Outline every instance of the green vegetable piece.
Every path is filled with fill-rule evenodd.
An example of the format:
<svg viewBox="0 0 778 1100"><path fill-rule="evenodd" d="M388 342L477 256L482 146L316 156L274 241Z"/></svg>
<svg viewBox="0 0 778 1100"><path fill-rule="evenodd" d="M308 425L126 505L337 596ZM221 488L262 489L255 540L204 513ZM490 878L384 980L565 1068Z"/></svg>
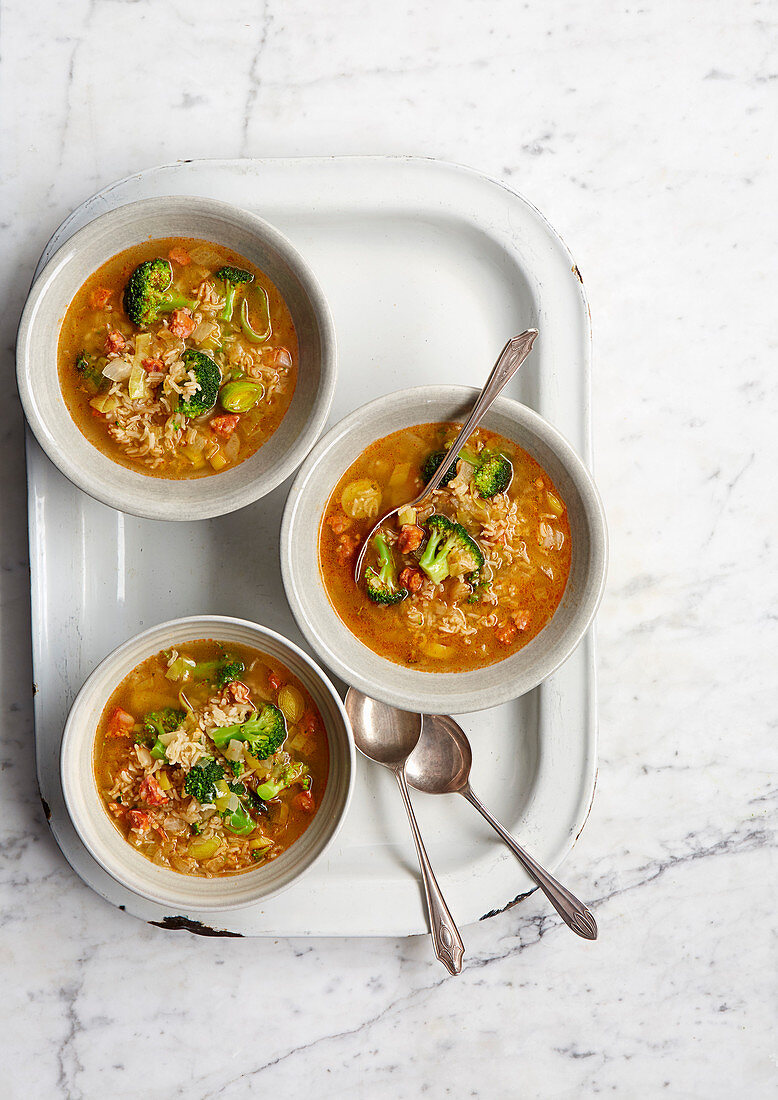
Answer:
<svg viewBox="0 0 778 1100"><path fill-rule="evenodd" d="M160 710L146 714L143 720L143 727L148 739L153 739L157 741L162 733L169 733L179 728L186 716L186 711L170 708L165 708Z"/></svg>
<svg viewBox="0 0 778 1100"><path fill-rule="evenodd" d="M217 796L216 783L224 778L224 768L211 757L205 757L196 765L189 770L184 786L185 792L193 797L202 804L209 804L214 802Z"/></svg>
<svg viewBox="0 0 778 1100"><path fill-rule="evenodd" d="M206 414L213 408L217 400L221 383L221 372L219 367L213 359L204 353L193 349L187 349L182 356L183 361L186 367L194 372L196 380L200 387L188 400L180 402L179 407L181 412L188 417L198 417Z"/></svg>
<svg viewBox="0 0 778 1100"><path fill-rule="evenodd" d="M245 671L245 664L239 659L233 659L225 657L217 660L197 663L193 668L191 674L194 678L212 680L222 687L231 682L238 681Z"/></svg>
<svg viewBox="0 0 778 1100"><path fill-rule="evenodd" d="M298 782L303 782L309 773L307 766L298 761L292 762L277 778L272 778L257 787L256 795L264 801L269 801L277 797L280 792Z"/></svg>
<svg viewBox="0 0 778 1100"><path fill-rule="evenodd" d="M379 572L372 567L367 568L365 574L365 584L368 597L375 603L385 606L392 606L404 600L408 595L407 589L399 587L397 580L396 566L393 555L382 534L378 532L374 537L373 544L379 556Z"/></svg>
<svg viewBox="0 0 778 1100"><path fill-rule="evenodd" d="M460 453L459 457L473 467L473 480L479 495L483 498L488 499L508 489L513 477L513 468L509 459L500 453L483 450L479 455L464 449ZM429 455L422 469L422 476L425 484L429 482L446 455L447 451L437 451ZM456 464L448 471L441 484L445 487L456 475Z"/></svg>
<svg viewBox="0 0 778 1100"><path fill-rule="evenodd" d="M156 759L167 760L165 749L166 747L158 737L150 751L152 756Z"/></svg>
<svg viewBox="0 0 778 1100"><path fill-rule="evenodd" d="M506 490L509 486L513 478L513 467L509 459L501 454L493 452L481 452L473 477L474 483L481 497L488 499Z"/></svg>
<svg viewBox="0 0 778 1100"><path fill-rule="evenodd" d="M225 282L225 304L224 308L219 316L220 320L231 321L233 315L235 294L239 287L253 282L254 276L250 272L231 266L224 266L215 272L215 276Z"/></svg>
<svg viewBox="0 0 778 1100"><path fill-rule="evenodd" d="M483 554L477 544L461 525L440 514L432 514L426 524L428 539L419 562L421 568L434 583L440 583L450 575L448 559L454 549L467 556L473 567L469 571L469 577L479 573L484 564Z"/></svg>
<svg viewBox="0 0 778 1100"><path fill-rule="evenodd" d="M222 749L226 747L231 739L243 741L252 755L259 759L266 759L279 750L287 735L286 722L282 712L275 706L268 703L263 706L261 710L245 722L211 730L210 735L217 748Z"/></svg>
<svg viewBox="0 0 778 1100"><path fill-rule="evenodd" d="M82 380L87 386L91 392L96 393L103 388L108 380L103 376L100 368L91 357L87 356L82 350L76 358L75 367Z"/></svg>
<svg viewBox="0 0 778 1100"><path fill-rule="evenodd" d="M222 816L225 826L232 832L237 835L247 835L254 831L256 824L242 805L235 810L226 812Z"/></svg>
<svg viewBox="0 0 778 1100"><path fill-rule="evenodd" d="M425 484L429 482L449 452L440 450L431 453L425 461L422 467L422 478ZM441 486L446 486L456 475L456 462L450 470L449 470L442 481Z"/></svg>
<svg viewBox="0 0 778 1100"><path fill-rule="evenodd" d="M183 307L194 309L198 302L169 290L173 276L171 265L167 260L159 258L142 262L133 272L125 287L123 301L125 311L130 320L141 328L159 319L159 315Z"/></svg>
<svg viewBox="0 0 778 1100"><path fill-rule="evenodd" d="M255 331L250 324L248 312L248 302L244 296L240 309L240 325L245 338L251 343L265 343L272 334L268 296L263 287L257 284L256 289L262 300L265 319L265 329L261 332Z"/></svg>
<svg viewBox="0 0 778 1100"><path fill-rule="evenodd" d="M220 403L229 413L245 413L258 404L264 395L264 387L261 383L245 380L229 382L222 387L219 395Z"/></svg>

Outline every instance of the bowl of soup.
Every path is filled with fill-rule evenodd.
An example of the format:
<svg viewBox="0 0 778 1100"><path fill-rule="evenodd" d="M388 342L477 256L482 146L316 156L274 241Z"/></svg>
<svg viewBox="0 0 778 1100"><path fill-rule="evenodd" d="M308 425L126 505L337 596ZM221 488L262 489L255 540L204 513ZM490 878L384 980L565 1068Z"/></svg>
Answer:
<svg viewBox="0 0 778 1100"><path fill-rule="evenodd" d="M251 622L219 616L183 618L154 627L122 644L93 671L75 700L65 727L61 756L62 787L73 825L90 853L119 882L147 898L182 911L228 910L265 900L296 882L329 848L347 812L354 779L354 742L341 701L328 679L308 656L276 633Z"/></svg>
<svg viewBox="0 0 778 1100"><path fill-rule="evenodd" d="M298 624L323 662L346 681L375 698L404 709L432 713L459 713L491 707L528 692L552 673L573 651L592 621L604 588L607 554L605 517L597 490L584 463L554 427L528 407L500 397L468 442L447 480L416 509L405 508L370 539L358 582L354 575L356 559L375 522L388 511L417 497L444 457L477 397L477 391L457 386L425 386L384 396L351 414L321 440L301 468L289 494L282 525L281 562L286 593Z"/></svg>
<svg viewBox="0 0 778 1100"><path fill-rule="evenodd" d="M104 214L72 236L49 261L32 288L21 319L17 343L17 372L21 399L30 426L47 455L79 488L114 508L149 518L188 520L225 514L264 496L296 469L324 427L335 385L336 347L330 309L306 261L277 230L253 214L211 199L166 197L133 203Z"/></svg>

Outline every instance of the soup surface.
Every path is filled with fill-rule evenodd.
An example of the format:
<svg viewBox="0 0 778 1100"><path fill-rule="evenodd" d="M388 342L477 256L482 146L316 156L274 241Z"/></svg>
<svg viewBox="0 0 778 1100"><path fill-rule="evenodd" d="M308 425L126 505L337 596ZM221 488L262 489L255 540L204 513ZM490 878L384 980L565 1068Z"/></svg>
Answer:
<svg viewBox="0 0 778 1100"><path fill-rule="evenodd" d="M58 365L61 390L72 417L84 436L112 460L150 475L168 478L196 478L233 467L254 453L277 429L293 398L299 349L291 314L276 288L261 271L237 253L206 241L173 238L150 241L116 255L87 280L69 306L59 336Z"/></svg>
<svg viewBox="0 0 778 1100"><path fill-rule="evenodd" d="M545 471L516 443L481 428L471 436L449 482L435 491L419 510L406 509L386 524L369 546L359 586L352 579L356 555L379 515L418 495L458 433L461 425L432 423L398 431L375 442L350 466L331 495L318 533L320 570L330 601L344 623L371 650L399 664L431 672L457 672L491 665L521 648L548 624L562 597L570 570L571 542L565 505Z"/></svg>
<svg viewBox="0 0 778 1100"><path fill-rule="evenodd" d="M97 787L110 817L127 841L154 863L185 874L207 877L236 873L276 858L306 830L321 800L328 776L329 754L327 738L320 713L300 681L274 659L247 647L200 639L148 658L123 680L104 709L96 736L94 760Z"/></svg>

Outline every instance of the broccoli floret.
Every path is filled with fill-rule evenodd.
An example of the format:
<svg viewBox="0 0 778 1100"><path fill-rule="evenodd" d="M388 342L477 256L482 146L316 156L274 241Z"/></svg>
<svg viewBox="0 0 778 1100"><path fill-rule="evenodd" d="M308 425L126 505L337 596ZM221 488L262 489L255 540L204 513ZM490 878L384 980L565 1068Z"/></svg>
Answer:
<svg viewBox="0 0 778 1100"><path fill-rule="evenodd" d="M245 671L245 664L240 660L235 660L221 665L216 676L217 684L222 687L228 684L239 680Z"/></svg>
<svg viewBox="0 0 778 1100"><path fill-rule="evenodd" d="M146 714L143 720L143 728L142 741L148 745L151 744L151 754L155 759L166 760L166 747L161 740L161 734L171 732L179 727L185 718L185 712L171 708L164 709Z"/></svg>
<svg viewBox="0 0 778 1100"><path fill-rule="evenodd" d="M216 403L222 378L220 368L214 360L204 353L193 349L187 349L182 357L185 366L193 371L200 388L188 399L180 402L179 409L188 417L199 417L209 412Z"/></svg>
<svg viewBox="0 0 778 1100"><path fill-rule="evenodd" d="M450 575L450 556L455 553L466 567L464 572L471 576L479 573L484 564L483 554L477 544L460 524L436 513L430 516L426 524L428 539L418 564L434 583L440 583Z"/></svg>
<svg viewBox="0 0 778 1100"><path fill-rule="evenodd" d="M240 659L222 658L217 660L196 663L191 673L194 678L213 680L222 688L229 683L239 680L245 670L245 665Z"/></svg>
<svg viewBox="0 0 778 1100"><path fill-rule="evenodd" d="M224 281L226 285L225 302L224 308L219 316L221 320L232 321L235 294L239 286L253 282L254 276L250 272L231 266L224 266L215 272L216 277Z"/></svg>
<svg viewBox="0 0 778 1100"><path fill-rule="evenodd" d="M478 455L463 448L458 457L474 468L473 480L480 496L488 499L507 489L513 479L513 468L509 459L500 453L483 450ZM422 469L422 474L425 484L429 482L448 452L438 451L429 455ZM441 484L445 486L456 476L457 462L445 476Z"/></svg>
<svg viewBox="0 0 778 1100"><path fill-rule="evenodd" d="M473 589L467 601L470 605L478 602L485 591L490 587L490 583L483 575L480 571L470 574L469 581Z"/></svg>
<svg viewBox="0 0 778 1100"><path fill-rule="evenodd" d="M184 786L185 792L193 797L202 804L208 804L213 803L217 796L216 783L224 778L224 769L216 760L210 757L205 757L189 771Z"/></svg>
<svg viewBox="0 0 778 1100"><path fill-rule="evenodd" d="M269 779L257 787L256 795L264 801L269 801L277 797L280 792L297 782L304 783L309 774L307 766L298 761L289 764L277 777Z"/></svg>
<svg viewBox="0 0 778 1100"><path fill-rule="evenodd" d="M287 735L286 721L283 714L277 707L269 703L264 705L260 711L242 723L214 729L209 733L217 748L222 749L233 739L243 741L251 755L259 759L265 759L279 750Z"/></svg>
<svg viewBox="0 0 778 1100"><path fill-rule="evenodd" d="M477 458L473 478L476 487L481 497L488 499L506 490L513 479L513 467L509 459L500 453L483 451Z"/></svg>
<svg viewBox="0 0 778 1100"><path fill-rule="evenodd" d="M186 712L169 707L145 715L143 721L144 730L149 737L157 738L162 734L178 729L186 716Z"/></svg>
<svg viewBox="0 0 778 1100"><path fill-rule="evenodd" d="M386 606L394 605L405 599L408 595L407 589L398 587L395 562L392 552L380 531L373 537L373 545L378 553L380 571L376 571L373 567L368 567L365 572L365 584L368 597L375 603Z"/></svg>
<svg viewBox="0 0 778 1100"><path fill-rule="evenodd" d="M429 482L447 455L449 451L441 450L430 453L422 467L422 478L425 484ZM446 486L457 474L456 461L443 479L440 486Z"/></svg>
<svg viewBox="0 0 778 1100"><path fill-rule="evenodd" d="M76 358L75 367L81 378L93 392L97 392L105 385L107 381L98 365L82 350Z"/></svg>
<svg viewBox="0 0 778 1100"><path fill-rule="evenodd" d="M243 805L239 805L235 810L230 811L226 811L222 814L222 818L226 827L232 832L237 835L247 835L254 831L256 827L256 823L249 815Z"/></svg>
<svg viewBox="0 0 778 1100"><path fill-rule="evenodd" d="M167 260L159 258L142 262L133 272L125 287L123 301L125 311L130 319L139 327L150 324L158 319L160 314L170 312L177 308L186 307L193 309L197 306L197 302L169 290L173 277L171 265Z"/></svg>

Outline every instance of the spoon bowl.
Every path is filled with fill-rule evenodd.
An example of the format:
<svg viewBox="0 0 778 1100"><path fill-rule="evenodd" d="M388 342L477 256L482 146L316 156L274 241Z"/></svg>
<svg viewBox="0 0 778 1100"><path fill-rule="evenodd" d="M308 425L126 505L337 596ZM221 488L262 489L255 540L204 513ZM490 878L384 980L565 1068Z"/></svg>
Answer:
<svg viewBox="0 0 778 1100"><path fill-rule="evenodd" d="M406 763L406 775L411 786L418 790L431 794L457 793L467 786L472 763L472 748L460 725L451 716L435 715L424 718L424 735Z"/></svg>
<svg viewBox="0 0 778 1100"><path fill-rule="evenodd" d="M422 734L422 718L420 714L400 710L372 699L352 687L346 695L345 708L352 725L356 747L367 758L390 768L400 767L417 746Z"/></svg>
<svg viewBox="0 0 778 1100"><path fill-rule="evenodd" d="M461 972L464 946L453 918L446 904L432 869L411 804L405 770L406 758L415 750L422 733L422 718L420 714L403 711L370 698L353 687L348 690L345 701L345 708L352 725L355 742L359 751L368 758L392 770L399 786L411 826L420 866L432 938L435 954L452 975Z"/></svg>
<svg viewBox="0 0 778 1100"><path fill-rule="evenodd" d="M482 804L470 787L469 776L472 763L472 750L465 732L452 717L444 715L426 715L423 721L423 735L406 764L407 780L414 788L432 794L460 793L477 809L511 850L525 870L541 889L567 925L582 938L594 940L598 934L596 922L588 908L528 854Z"/></svg>

